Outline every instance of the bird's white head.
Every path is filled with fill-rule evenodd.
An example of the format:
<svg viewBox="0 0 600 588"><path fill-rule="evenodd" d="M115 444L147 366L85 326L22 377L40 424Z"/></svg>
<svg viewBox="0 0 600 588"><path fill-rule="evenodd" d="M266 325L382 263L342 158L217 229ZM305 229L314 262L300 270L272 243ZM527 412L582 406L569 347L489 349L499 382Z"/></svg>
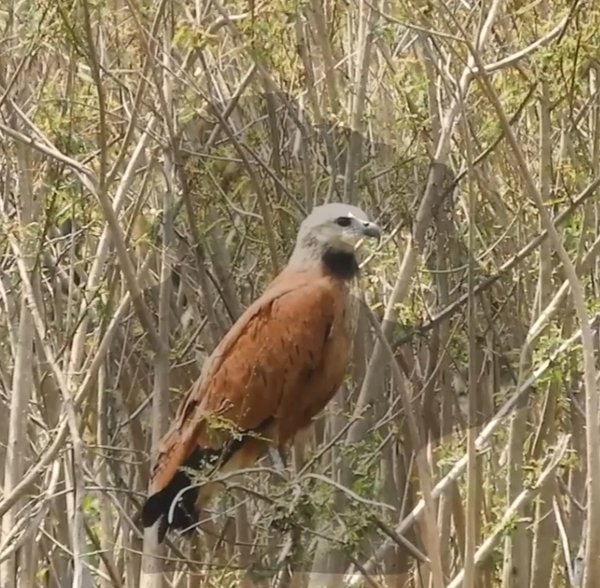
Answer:
<svg viewBox="0 0 600 588"><path fill-rule="evenodd" d="M371 220L365 212L356 206L340 203L331 203L315 207L302 223L300 227L294 252L290 260L290 264L301 265L318 260L333 260L337 265L341 262L353 267L358 267L355 256L355 247L364 237L380 239L381 235L379 227ZM353 273L348 270L342 273Z"/></svg>
<svg viewBox="0 0 600 588"><path fill-rule="evenodd" d="M363 237L380 238L380 229L375 223L371 221L364 211L355 206L339 203L331 203L315 207L301 224L298 236L298 241L308 238L317 241L327 247L332 247L349 250L354 248Z"/></svg>

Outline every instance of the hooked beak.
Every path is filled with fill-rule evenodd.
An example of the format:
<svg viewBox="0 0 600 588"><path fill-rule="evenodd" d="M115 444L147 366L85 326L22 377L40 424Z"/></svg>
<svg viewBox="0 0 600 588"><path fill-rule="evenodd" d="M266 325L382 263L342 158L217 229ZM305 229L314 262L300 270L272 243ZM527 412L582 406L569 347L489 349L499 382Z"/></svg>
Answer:
<svg viewBox="0 0 600 588"><path fill-rule="evenodd" d="M381 232L379 226L373 222L365 221L362 224L362 234L366 237L377 239L379 241L381 238Z"/></svg>

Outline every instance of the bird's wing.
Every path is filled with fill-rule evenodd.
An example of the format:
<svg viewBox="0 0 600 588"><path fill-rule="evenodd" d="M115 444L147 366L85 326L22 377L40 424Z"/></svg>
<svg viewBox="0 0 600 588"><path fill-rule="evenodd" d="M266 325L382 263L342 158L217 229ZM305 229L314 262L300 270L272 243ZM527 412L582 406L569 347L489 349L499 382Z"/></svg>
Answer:
<svg viewBox="0 0 600 588"><path fill-rule="evenodd" d="M330 280L321 276L292 275L285 279L278 279L242 316L223 339L209 359L198 381L190 390L180 407L170 430L161 442L158 458L152 474L152 492L158 492L168 484L176 472L195 449L220 448L231 435L231 431L221 429L211 430L216 421L231 423L240 431L256 431L270 419L277 418L281 405L290 406L290 395L299 394L298 401L304 405L310 404L310 394L324 395L318 385L320 379L318 370L323 370L323 384L331 387L331 378L327 376L328 362L323 362L323 356L334 322L341 312L340 292ZM309 381L312 389L304 389Z"/></svg>

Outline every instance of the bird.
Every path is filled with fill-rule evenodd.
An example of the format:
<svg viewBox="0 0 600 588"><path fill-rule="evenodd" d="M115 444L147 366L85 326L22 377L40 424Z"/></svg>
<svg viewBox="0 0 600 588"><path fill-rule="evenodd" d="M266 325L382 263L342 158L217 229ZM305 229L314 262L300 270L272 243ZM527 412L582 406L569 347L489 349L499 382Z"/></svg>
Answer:
<svg viewBox="0 0 600 588"><path fill-rule="evenodd" d="M271 449L284 447L300 433L307 430L340 388L350 364L358 310L359 245L364 238L381 240L381 229L358 207L342 203L328 203L313 208L300 225L294 248L285 267L231 327L205 362L199 377L183 398L168 430L158 443L155 462L151 472L148 495L142 507L142 523L146 529L158 523L158 543L162 543L167 532L178 531L184 535L193 532L200 519L200 514L223 488L223 484L210 481L213 476L251 467ZM208 473L208 482L201 485L192 483L195 471Z"/></svg>

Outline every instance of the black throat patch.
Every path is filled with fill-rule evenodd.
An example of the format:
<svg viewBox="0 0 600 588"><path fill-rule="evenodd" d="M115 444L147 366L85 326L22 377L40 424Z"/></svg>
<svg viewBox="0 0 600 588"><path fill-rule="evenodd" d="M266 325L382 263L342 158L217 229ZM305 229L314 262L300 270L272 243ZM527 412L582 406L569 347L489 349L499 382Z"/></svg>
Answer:
<svg viewBox="0 0 600 588"><path fill-rule="evenodd" d="M326 269L335 277L345 280L350 280L357 276L359 272L359 266L353 251L345 251L338 249L331 248L326 250L322 258L322 261Z"/></svg>

